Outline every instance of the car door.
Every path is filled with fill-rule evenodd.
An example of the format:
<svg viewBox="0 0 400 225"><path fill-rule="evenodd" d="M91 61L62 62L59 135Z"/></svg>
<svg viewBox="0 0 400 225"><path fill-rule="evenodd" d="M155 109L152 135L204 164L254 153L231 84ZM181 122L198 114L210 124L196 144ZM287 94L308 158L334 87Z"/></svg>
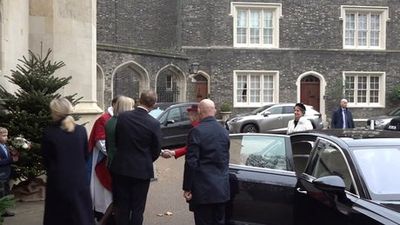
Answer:
<svg viewBox="0 0 400 225"><path fill-rule="evenodd" d="M291 144L288 136L284 135L258 134L236 134L231 136L230 159L230 172L231 200L228 205L227 210L227 214L228 224L255 224L281 225L292 224L294 193L294 189L297 179L292 165L291 154Z"/></svg>
<svg viewBox="0 0 400 225"><path fill-rule="evenodd" d="M163 134L162 145L163 147L170 146L181 145L185 145L186 141L187 135L192 126L187 113L186 108L189 106L185 106L175 107L167 109L167 112L160 119L162 134Z"/></svg>
<svg viewBox="0 0 400 225"><path fill-rule="evenodd" d="M304 173L300 174L296 187L295 200L295 206L294 211L296 224L308 225L333 224L350 224L348 216L355 213L352 207L353 202L358 200L358 193L355 185L354 178L342 149L334 143L323 139L318 139L315 148L310 156L311 158ZM334 192L327 192L317 188L315 181L319 178L329 176L338 176L342 178L344 182L346 192L342 191L342 193L334 194Z"/></svg>
<svg viewBox="0 0 400 225"><path fill-rule="evenodd" d="M264 132L274 130L281 130L285 128L287 128L287 124L288 123L284 124L283 115L283 107L281 106L272 106L263 113L264 117L261 119L260 124L260 132Z"/></svg>

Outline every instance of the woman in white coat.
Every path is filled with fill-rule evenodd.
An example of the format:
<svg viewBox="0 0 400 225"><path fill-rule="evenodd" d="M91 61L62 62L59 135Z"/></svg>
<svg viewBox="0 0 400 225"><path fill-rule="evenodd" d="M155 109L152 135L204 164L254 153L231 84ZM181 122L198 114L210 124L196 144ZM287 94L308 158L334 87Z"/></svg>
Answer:
<svg viewBox="0 0 400 225"><path fill-rule="evenodd" d="M288 122L288 127L287 134L294 133L292 132L297 132L311 130L313 129L313 127L311 123L312 122L305 118L304 117L305 111L306 109L303 103L296 103L295 107L294 108L294 113L295 119Z"/></svg>

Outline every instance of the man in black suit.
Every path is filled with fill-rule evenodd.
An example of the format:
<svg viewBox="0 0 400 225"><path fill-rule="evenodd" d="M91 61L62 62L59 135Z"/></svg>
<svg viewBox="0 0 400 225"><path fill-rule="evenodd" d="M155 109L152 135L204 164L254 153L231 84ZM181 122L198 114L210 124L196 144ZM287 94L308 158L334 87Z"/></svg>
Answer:
<svg viewBox="0 0 400 225"><path fill-rule="evenodd" d="M161 150L161 131L159 122L147 113L153 107L156 101L156 95L154 91L147 90L140 94L139 106L135 110L124 112L118 115L116 127L116 152L113 160L111 164L112 180L113 202L115 210L115 216L117 225L141 225L143 222L143 217L150 181L154 177L153 162L159 157Z"/></svg>
<svg viewBox="0 0 400 225"><path fill-rule="evenodd" d="M347 105L348 101L346 99L342 99L340 102L340 108L333 113L332 118L331 124L331 128L337 128L342 129L351 128L355 128L354 123L352 115L352 113L348 110Z"/></svg>
<svg viewBox="0 0 400 225"><path fill-rule="evenodd" d="M204 98L199 104L198 108L201 120L200 124L189 132L188 141L188 151L186 156L183 187L185 200L189 201L194 212L194 217L196 225L220 225L225 224L225 204L230 198L228 165L229 163L229 151L230 143L228 131L224 128L216 121L215 116L216 109L213 101Z"/></svg>

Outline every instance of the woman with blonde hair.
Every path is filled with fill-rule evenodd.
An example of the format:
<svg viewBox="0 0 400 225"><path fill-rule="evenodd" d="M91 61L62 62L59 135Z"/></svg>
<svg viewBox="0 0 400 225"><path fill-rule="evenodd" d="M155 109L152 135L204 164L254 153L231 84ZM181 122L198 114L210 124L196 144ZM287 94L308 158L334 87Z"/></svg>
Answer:
<svg viewBox="0 0 400 225"><path fill-rule="evenodd" d="M117 149L116 148L115 135L117 119L118 115L123 112L132 110L136 102L131 98L124 96L119 96L113 108L113 115L107 122L105 127L106 135L106 140L107 160L107 164L109 169L115 153ZM113 211L112 202L108 207L102 219L100 220L99 225L103 225L108 224L108 221L112 219ZM111 174L110 177L111 180Z"/></svg>
<svg viewBox="0 0 400 225"><path fill-rule="evenodd" d="M48 225L94 225L94 219L92 208L89 185L87 181L86 164L87 151L88 145L86 129L82 126L77 124L71 115L73 112L73 105L65 98L58 98L51 101L50 106L52 121L51 125L45 128L43 135L41 148L43 154L44 164L47 174L47 183L45 205L43 225Z"/></svg>

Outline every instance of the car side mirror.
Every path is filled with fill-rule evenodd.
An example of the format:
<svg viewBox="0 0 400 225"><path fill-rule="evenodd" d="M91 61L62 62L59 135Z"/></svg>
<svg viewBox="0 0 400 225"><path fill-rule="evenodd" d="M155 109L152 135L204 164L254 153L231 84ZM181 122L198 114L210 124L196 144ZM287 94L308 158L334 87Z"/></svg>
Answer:
<svg viewBox="0 0 400 225"><path fill-rule="evenodd" d="M261 114L265 117L266 117L270 115L272 113L268 111L266 111Z"/></svg>
<svg viewBox="0 0 400 225"><path fill-rule="evenodd" d="M329 176L321 177L317 179L314 180L313 183L315 186L317 188L323 191L332 192L337 194L340 193L344 193L345 189L345 185L344 181L341 177L333 175L334 176Z"/></svg>

